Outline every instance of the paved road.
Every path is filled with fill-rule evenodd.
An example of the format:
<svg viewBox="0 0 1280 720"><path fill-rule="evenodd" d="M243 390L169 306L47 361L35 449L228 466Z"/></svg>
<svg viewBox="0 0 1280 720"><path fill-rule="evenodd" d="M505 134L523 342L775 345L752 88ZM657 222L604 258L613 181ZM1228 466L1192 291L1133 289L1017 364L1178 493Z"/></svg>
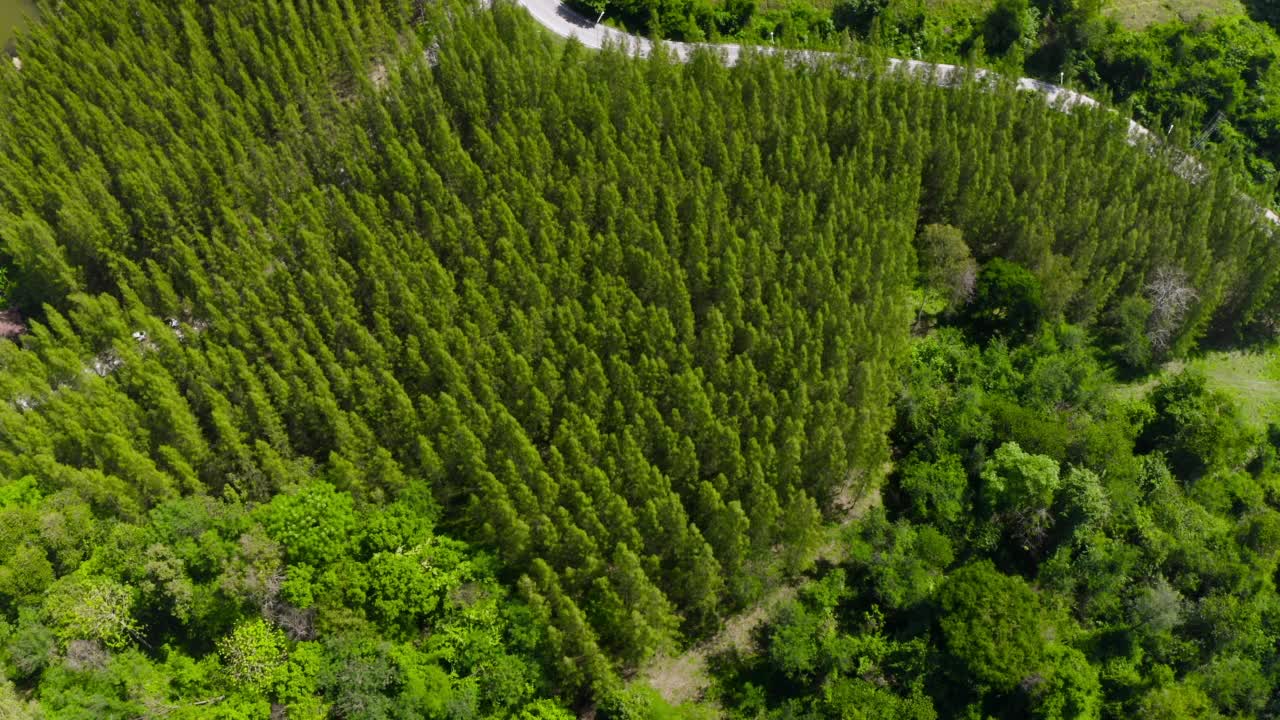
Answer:
<svg viewBox="0 0 1280 720"><path fill-rule="evenodd" d="M654 48L651 41L595 22L571 9L558 0L515 0L542 25L555 34L566 38L575 37L586 47L600 49L607 45L622 47L641 57L649 55ZM1019 78L1016 86L1021 90L1039 93L1053 107L1066 111L1078 106L1099 107L1100 103L1089 96L1055 85L1030 78ZM958 66L892 58L888 62L892 69L903 68L915 77L945 86L959 83L965 70ZM663 45L682 62L687 61L696 49L708 48L720 53L727 65L736 64L744 52L743 46L731 43L713 44L667 42ZM1182 154L1175 160L1174 171L1190 181L1196 182L1207 176L1207 169L1191 156ZM767 54L781 53L801 62L835 58L836 54L806 50L792 50L763 46L754 48L756 52ZM1130 144L1145 142L1159 144L1159 138L1146 128L1130 119L1127 139ZM1280 226L1280 215L1258 205L1258 213L1272 223ZM994 80L996 76L991 71L979 69L973 72L978 80Z"/></svg>

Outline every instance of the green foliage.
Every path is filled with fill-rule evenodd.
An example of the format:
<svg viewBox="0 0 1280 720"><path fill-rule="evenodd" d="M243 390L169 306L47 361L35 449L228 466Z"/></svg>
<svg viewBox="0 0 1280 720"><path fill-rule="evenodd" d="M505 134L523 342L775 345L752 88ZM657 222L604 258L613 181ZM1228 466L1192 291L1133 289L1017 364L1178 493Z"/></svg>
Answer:
<svg viewBox="0 0 1280 720"><path fill-rule="evenodd" d="M920 521L946 525L959 521L967 510L966 495L969 486L968 477L960 457L954 453L944 452L938 460L932 461L922 460L915 457L908 458L900 470L899 486L910 499L914 518Z"/></svg>
<svg viewBox="0 0 1280 720"><path fill-rule="evenodd" d="M37 705L34 701L21 697L16 690L12 682L6 679L0 682L0 712L6 720L38 720L41 716Z"/></svg>
<svg viewBox="0 0 1280 720"><path fill-rule="evenodd" d="M28 604L33 604L38 598L55 580L55 569L49 561L45 550L38 546L25 544L13 550L12 555L0 567L0 595L10 607L17 607Z"/></svg>
<svg viewBox="0 0 1280 720"><path fill-rule="evenodd" d="M880 683L860 678L839 678L828 684L824 691L823 701L819 708L820 716L850 718L858 720L935 720L938 716L931 701L919 688L915 688L909 696L903 697L883 688Z"/></svg>
<svg viewBox="0 0 1280 720"><path fill-rule="evenodd" d="M1014 441L1001 445L983 467L981 474L983 495L989 506L997 511L1008 510L1016 512L1043 510L1052 505L1055 494L1061 485L1058 462L1049 457L1026 453Z"/></svg>
<svg viewBox="0 0 1280 720"><path fill-rule="evenodd" d="M732 36L746 42L835 47L844 32L891 55L954 63L972 60L1007 72L1075 86L1130 108L1136 119L1155 131L1175 127L1174 142L1190 144L1221 111L1227 120L1204 140L1254 191L1274 202L1276 167L1280 163L1279 124L1275 104L1280 56L1280 14L1267 0L1245 0L1250 18L1229 7L1201 13L1198 3L1158 4L1130 1L1129 6L1154 7L1170 19L1141 29L1126 30L1111 17L1116 4L1095 0L837 0L821 10L802 2L783 3L736 0L722 5L694 0L578 0L593 19L601 10L634 31L693 41ZM1135 368L1147 367L1140 334L1124 334L1123 351ZM1131 320L1140 307L1131 301L1121 319Z"/></svg>
<svg viewBox="0 0 1280 720"><path fill-rule="evenodd" d="M1222 717L1214 710L1212 702L1204 692L1195 687L1180 684L1166 686L1153 690L1144 697L1137 710L1143 717L1155 720L1189 720L1193 718L1201 718L1211 720Z"/></svg>
<svg viewBox="0 0 1280 720"><path fill-rule="evenodd" d="M1102 705L1102 691L1097 669L1082 652L1072 647L1060 645L1050 645L1045 648L1049 669L1045 677L1037 683L1031 692L1034 698L1034 717L1046 720L1096 720L1101 717Z"/></svg>
<svg viewBox="0 0 1280 720"><path fill-rule="evenodd" d="M1030 708L1037 698L1020 680L1056 672L1025 644L1026 576L1055 589L1043 608L1056 640L1097 657L1076 629L1127 623L1139 587L1163 575L1194 610L1183 623L1107 651L1145 673L1157 661L1184 679L1219 653L1263 659L1272 609L1256 578L1269 534L1240 526L1268 498L1244 441L1204 458L1220 482L1200 483L1133 453L1139 413L1107 406L1083 326L1108 317L1165 265L1184 271L1200 300L1167 329L1182 350L1203 332L1224 338L1265 323L1276 296L1277 248L1220 172L1198 189L1126 141L1115 117L1085 110L1067 116L1006 88L959 91L816 64L799 72L775 57L750 57L730 71L704 53L686 65L552 42L516 9L404 3L90 1L53 13L20 44L24 70L0 75L0 252L34 321L20 343L0 343L0 586L5 674L50 717L268 717L503 717L570 704L631 713L624 677L654 654L702 639L766 591L805 572L823 571L766 638L786 696L763 711L927 717L965 707ZM803 4L754 15L744 4L635 6L663 34L711 35L721 24L800 37L833 31L824 14ZM980 348L951 328L909 344L920 258L957 303L972 255L987 261L969 311ZM1174 460L1230 435L1195 395L1155 402L1149 443ZM876 489L892 468L885 517L860 529L845 566L832 569L824 523ZM993 622L957 561L989 559L1012 624L987 638L1013 649L1003 663L975 636ZM1053 707L1086 707L1087 679L1064 659ZM1185 406L1208 430L1160 429ZM881 14L920 18L920 3L889 3ZM929 672L940 656L959 660L955 678ZM990 693L956 690L956 676L987 683ZM1028 511L1068 520L1009 524ZM1121 704L1155 690L1138 680Z"/></svg>
<svg viewBox="0 0 1280 720"><path fill-rule="evenodd" d="M1060 495L1064 518L1079 530L1092 530L1106 527L1112 516L1112 506L1111 501L1099 475L1086 468L1073 468L1062 478L1062 486Z"/></svg>
<svg viewBox="0 0 1280 720"><path fill-rule="evenodd" d="M997 56L1004 55L1016 46L1026 47L1031 45L1039 31L1039 13L1028 0L997 0L984 20L983 35L986 49Z"/></svg>
<svg viewBox="0 0 1280 720"><path fill-rule="evenodd" d="M834 25L837 30L847 30L860 35L867 35L871 31L873 22L884 10L888 4L888 0L838 0L832 4L831 12Z"/></svg>
<svg viewBox="0 0 1280 720"><path fill-rule="evenodd" d="M899 708L918 689L943 718L1262 717L1274 695L1272 614L1280 604L1272 583L1278 543L1269 499L1274 480L1268 442L1246 429L1231 398L1216 395L1193 375L1181 375L1153 388L1146 399L1117 400L1106 390L1107 376L1078 328L1046 325L1017 350L995 341L982 349L948 327L916 340L901 394L894 439L904 456L884 490L885 510L871 510L849 533L848 553L834 572L845 580L833 604L808 601L789 606L769 621L769 659L729 662L719 690L738 717L784 718L806 712L874 716L872 707ZM857 683L869 677L882 684L883 694Z"/></svg>
<svg viewBox="0 0 1280 720"><path fill-rule="evenodd" d="M1211 470L1230 469L1244 462L1252 439L1245 429L1237 405L1226 394L1209 389L1205 375L1187 370L1162 382L1151 392L1151 402L1155 412L1154 418L1147 425L1140 440L1141 446L1164 452L1175 467L1186 468L1193 477Z"/></svg>
<svg viewBox="0 0 1280 720"><path fill-rule="evenodd" d="M58 637L65 642L80 640L100 643L111 649L123 649L138 638L139 627L134 616L134 591L129 587L107 578L93 576L82 573L65 577L54 587L44 599L45 612L56 629Z"/></svg>
<svg viewBox="0 0 1280 720"><path fill-rule="evenodd" d="M1190 123L1189 132L1194 135L1220 110L1229 119L1216 138L1226 153L1245 170L1266 183L1273 179L1278 158L1276 151L1276 108L1268 100L1280 82L1276 62L1280 57L1280 40L1273 29L1242 17L1230 17L1213 22L1161 24L1140 33L1114 32L1092 48L1099 76L1118 99L1131 101L1140 120L1145 120L1153 126L1166 127L1171 123Z"/></svg>
<svg viewBox="0 0 1280 720"><path fill-rule="evenodd" d="M1108 337L1112 343L1111 352L1125 368L1139 371L1148 369L1154 357L1150 339L1147 334L1147 328L1152 311L1151 303L1145 298L1138 296L1132 296L1119 304L1107 319L1109 327Z"/></svg>
<svg viewBox="0 0 1280 720"><path fill-rule="evenodd" d="M1170 632L1183 622L1185 615L1185 603L1181 595L1162 576L1152 583L1140 588L1133 599L1132 612L1135 625L1140 631L1158 635Z"/></svg>
<svg viewBox="0 0 1280 720"><path fill-rule="evenodd" d="M998 516L1014 535L1022 541L1024 550L1038 549L1044 541L1054 521L1051 511L1056 494L1062 483L1058 463L1048 456L1026 453L1013 441L1000 446L984 465L981 472L981 492L984 508Z"/></svg>
<svg viewBox="0 0 1280 720"><path fill-rule="evenodd" d="M471 563L466 559L461 544L441 540L408 549L376 553L368 561L366 566L369 577L368 595L371 609L375 617L389 625L400 623L409 628L416 628L445 603L447 593L474 579L475 572Z"/></svg>
<svg viewBox="0 0 1280 720"><path fill-rule="evenodd" d="M1040 667L1044 653L1039 602L1034 593L1021 578L1001 574L989 562L967 565L950 574L939 592L939 602L942 612L940 626L947 650L958 663L957 668L978 683L999 690L1011 690Z"/></svg>
<svg viewBox="0 0 1280 720"><path fill-rule="evenodd" d="M931 224L923 227L918 235L916 243L922 283L925 288L940 297L948 310L957 308L970 298L973 292L978 272L977 265L959 229L946 225Z"/></svg>
<svg viewBox="0 0 1280 720"><path fill-rule="evenodd" d="M952 544L948 538L930 525L916 525L903 521L890 524L879 514L873 514L868 519L861 538L855 541L850 553L851 560L862 567L872 584L876 598L884 607L899 610L930 600L941 582L944 573L954 560Z"/></svg>
<svg viewBox="0 0 1280 720"><path fill-rule="evenodd" d="M250 693L259 693L274 682L285 661L286 640L283 632L259 618L238 624L230 635L218 641L218 650L234 685Z"/></svg>
<svg viewBox="0 0 1280 720"><path fill-rule="evenodd" d="M1215 659L1192 674L1192 682L1203 690L1213 701L1219 710L1228 716L1241 717L1257 717L1263 714L1272 694L1273 681L1256 660L1237 656L1222 656Z"/></svg>
<svg viewBox="0 0 1280 720"><path fill-rule="evenodd" d="M924 646L919 642L901 643L886 635L883 614L873 605L852 628L843 623L848 616L845 605L857 591L847 586L846 572L837 570L801 586L797 599L780 607L766 635L766 652L742 669L743 674L720 688L735 709L730 717L758 717L782 718L799 715L806 717L900 718L931 720L938 717L931 700L918 681L908 681L924 664ZM769 697L756 682L767 678L774 693L785 687L792 697L765 713Z"/></svg>
<svg viewBox="0 0 1280 720"><path fill-rule="evenodd" d="M263 520L272 538L285 548L291 561L305 563L314 567L323 567L347 553L353 543L358 542L356 521L351 496L339 493L330 484L318 482L276 496L263 510Z"/></svg>
<svg viewBox="0 0 1280 720"><path fill-rule="evenodd" d="M806 682L839 668L845 648L834 621L834 612L846 591L844 572L837 571L806 587L805 597L789 604L780 612L777 624L773 627L769 638L768 651L771 664L792 680Z"/></svg>
<svg viewBox="0 0 1280 720"><path fill-rule="evenodd" d="M540 700L522 707L515 717L519 720L572 720L575 716L570 712L552 701Z"/></svg>
<svg viewBox="0 0 1280 720"><path fill-rule="evenodd" d="M613 717L629 720L711 720L718 716L712 708L693 704L674 706L663 699L658 692L641 684L633 684L602 703L602 711ZM543 716L531 715L531 719Z"/></svg>
<svg viewBox="0 0 1280 720"><path fill-rule="evenodd" d="M432 716L453 707L491 714L508 713L541 697L550 709L550 685L540 666L546 628L529 624L525 607L509 599L492 576L492 562L458 542L432 535L425 525L405 516L403 505L358 511L348 494L324 488L331 505L356 513L354 525L369 531L342 544L342 555L327 557L327 566L343 570L318 574L308 565L285 565L289 553L269 538L260 523L280 516L202 495L157 506L145 527L115 524L110 541L100 544L77 572L58 578L38 609L24 608L4 643L6 672L34 688L45 712L70 714L83 707L117 707L128 713L139 703L165 702L184 717L257 717L273 703L288 707L291 716L322 718L331 711L400 717ZM388 542L406 546L398 551L381 549ZM165 648L149 658L150 647Z"/></svg>
<svg viewBox="0 0 1280 720"><path fill-rule="evenodd" d="M979 273L974 296L966 310L967 323L979 337L1001 336L1014 341L1021 341L1037 329L1044 312L1043 292L1039 280L1025 267L996 257L984 265Z"/></svg>

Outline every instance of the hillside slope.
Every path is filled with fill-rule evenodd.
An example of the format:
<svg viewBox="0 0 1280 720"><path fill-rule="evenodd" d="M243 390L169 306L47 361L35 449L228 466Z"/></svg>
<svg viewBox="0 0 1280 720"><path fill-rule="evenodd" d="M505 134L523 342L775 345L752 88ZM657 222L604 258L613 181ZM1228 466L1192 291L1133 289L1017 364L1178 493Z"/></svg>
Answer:
<svg viewBox="0 0 1280 720"><path fill-rule="evenodd" d="M0 602L8 625L6 671L24 697L68 715L100 707L125 716L222 706L229 716L261 716L264 708L365 717L443 714L439 698L498 716L547 694L621 715L626 697L619 676L657 652L703 636L778 580L812 566L825 516L843 494L880 482L914 310L917 233L926 225L950 225L965 253L1042 285L1046 315L1140 335L1155 322L1173 354L1205 335L1249 332L1274 320L1278 245L1223 172L1191 186L1161 157L1128 146L1125 122L1106 112L1059 113L1011 87L942 87L751 54L729 69L710 53L642 60L552 40L515 5L451 5L132 0L59 7L20 49L23 69L0 68L0 256L31 332L0 344L0 509L6 516ZM1172 277L1195 291L1178 313L1144 304L1152 280Z"/></svg>

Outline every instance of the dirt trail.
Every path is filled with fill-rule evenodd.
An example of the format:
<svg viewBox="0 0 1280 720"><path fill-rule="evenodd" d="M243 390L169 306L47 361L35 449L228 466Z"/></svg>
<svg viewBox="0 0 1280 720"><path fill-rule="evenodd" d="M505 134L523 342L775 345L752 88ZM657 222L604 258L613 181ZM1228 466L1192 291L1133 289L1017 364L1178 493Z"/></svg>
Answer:
<svg viewBox="0 0 1280 720"><path fill-rule="evenodd" d="M709 658L731 650L746 655L759 651L755 641L756 630L780 607L795 597L797 590L797 583L788 583L775 588L754 605L726 620L722 629L716 635L676 656L659 656L650 661L639 673L639 677L656 690L668 702L676 705L702 699L710 685L707 664ZM828 528L828 540L818 551L818 560L832 564L840 564L845 558L845 547L839 540L841 530L873 508L881 505L881 496L878 488L850 503L842 521Z"/></svg>

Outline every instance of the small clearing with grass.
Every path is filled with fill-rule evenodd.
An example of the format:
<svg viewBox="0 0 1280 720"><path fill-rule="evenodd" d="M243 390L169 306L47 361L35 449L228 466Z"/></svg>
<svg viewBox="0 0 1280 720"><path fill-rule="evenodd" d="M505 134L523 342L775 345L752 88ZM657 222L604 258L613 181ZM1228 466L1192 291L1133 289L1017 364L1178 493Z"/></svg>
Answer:
<svg viewBox="0 0 1280 720"><path fill-rule="evenodd" d="M1140 30L1152 25L1178 20L1190 23L1201 17L1210 18L1245 14L1245 9L1239 0L1110 0L1105 13L1119 22L1126 28L1132 30Z"/></svg>
<svg viewBox="0 0 1280 720"><path fill-rule="evenodd" d="M1141 381L1121 386L1116 391L1123 397L1141 398L1163 378L1185 369L1197 370L1205 374L1211 387L1227 393L1239 401L1243 416L1250 425L1261 428L1271 422L1280 420L1280 348L1262 352L1231 351L1227 352L1212 352L1191 360L1168 362L1160 372Z"/></svg>

